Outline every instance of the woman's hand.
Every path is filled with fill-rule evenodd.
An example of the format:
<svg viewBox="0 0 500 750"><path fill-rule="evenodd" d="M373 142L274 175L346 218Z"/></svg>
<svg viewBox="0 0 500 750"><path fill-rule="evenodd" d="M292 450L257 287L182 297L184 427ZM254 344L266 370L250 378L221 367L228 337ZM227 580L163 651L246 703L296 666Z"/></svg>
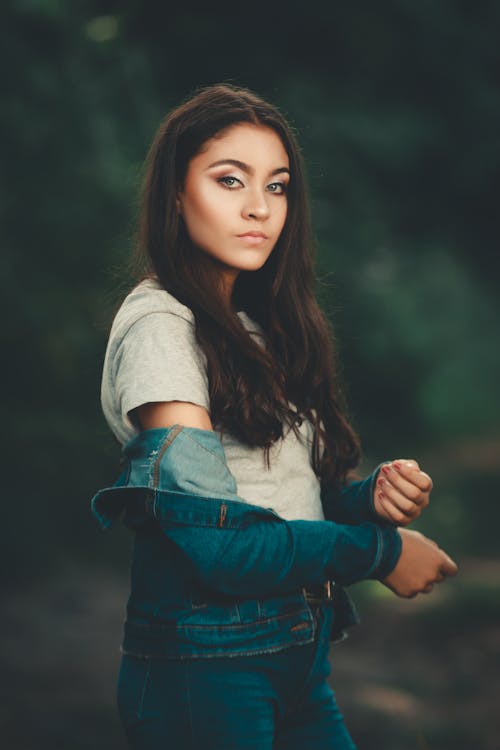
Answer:
<svg viewBox="0 0 500 750"><path fill-rule="evenodd" d="M400 526L406 526L418 517L422 511L429 503L433 483L431 477L420 469L417 461L406 459L398 459L382 466L375 485L373 501L376 512L382 519L390 521Z"/></svg>
<svg viewBox="0 0 500 750"><path fill-rule="evenodd" d="M398 531L402 539L402 549L400 557L394 569L382 582L400 597L411 598L420 593L431 593L434 584L443 582L447 577L456 575L458 568L454 561L432 540L415 531L402 529Z"/></svg>

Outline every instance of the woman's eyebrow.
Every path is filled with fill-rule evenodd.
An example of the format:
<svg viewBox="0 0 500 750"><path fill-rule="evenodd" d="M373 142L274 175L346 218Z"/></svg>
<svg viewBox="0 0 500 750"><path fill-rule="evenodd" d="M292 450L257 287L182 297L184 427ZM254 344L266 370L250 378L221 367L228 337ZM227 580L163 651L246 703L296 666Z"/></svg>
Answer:
<svg viewBox="0 0 500 750"><path fill-rule="evenodd" d="M208 169L224 164L230 164L235 166L239 168L243 171L250 174L254 174L254 168L239 160L233 159L227 158L229 159L222 159L214 162L207 167ZM285 172L290 174L290 170L286 167L280 167L273 170L268 174L273 175Z"/></svg>

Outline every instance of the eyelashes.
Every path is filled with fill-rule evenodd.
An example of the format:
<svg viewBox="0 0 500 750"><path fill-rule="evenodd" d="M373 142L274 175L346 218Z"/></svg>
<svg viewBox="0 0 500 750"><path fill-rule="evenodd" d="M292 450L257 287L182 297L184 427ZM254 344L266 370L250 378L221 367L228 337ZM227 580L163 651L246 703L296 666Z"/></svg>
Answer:
<svg viewBox="0 0 500 750"><path fill-rule="evenodd" d="M241 186L243 183L237 178L233 176L224 176L216 179L216 181L226 187L226 189L233 190L236 189L229 185L227 181L232 181L234 185L237 181ZM270 193L278 195L282 195L286 194L288 187L286 183L278 181L269 184L281 188L281 193L275 190L271 190Z"/></svg>

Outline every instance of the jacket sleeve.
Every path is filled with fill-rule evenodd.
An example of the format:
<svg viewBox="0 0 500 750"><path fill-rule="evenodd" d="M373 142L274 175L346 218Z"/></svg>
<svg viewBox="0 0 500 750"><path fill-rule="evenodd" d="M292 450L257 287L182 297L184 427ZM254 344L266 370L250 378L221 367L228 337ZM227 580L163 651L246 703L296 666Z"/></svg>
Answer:
<svg viewBox="0 0 500 750"><path fill-rule="evenodd" d="M236 494L236 482L227 465L222 447L215 433L184 427L165 451L161 442L156 445L153 453L156 463L151 470L157 481L153 514L166 537L189 558L198 577L208 586L223 593L254 596L290 591L332 580L345 585L369 578L384 579L395 566L401 551L401 538L395 528L386 528L367 521L355 526L327 521L285 520L271 510L247 503ZM128 476L134 485L142 482L139 466L151 466L151 452L136 450ZM93 498L93 509L104 527L106 520L102 493Z"/></svg>
<svg viewBox="0 0 500 750"><path fill-rule="evenodd" d="M375 522L382 526L394 526L390 522L380 518L376 512L373 501L375 487L379 472L385 462L378 465L365 479L353 481L341 487L332 483L322 483L321 498L326 519L344 524L358 524L364 521Z"/></svg>
<svg viewBox="0 0 500 750"><path fill-rule="evenodd" d="M256 596L296 590L304 587L322 584L328 579L346 585L370 578L383 580L395 566L401 550L401 538L395 529L383 529L367 522L357 526L337 524L329 521L283 520L269 521L256 518L242 528L226 531L215 528L199 530L177 526L164 529L167 536L186 553L194 564L200 578L207 585L224 593Z"/></svg>

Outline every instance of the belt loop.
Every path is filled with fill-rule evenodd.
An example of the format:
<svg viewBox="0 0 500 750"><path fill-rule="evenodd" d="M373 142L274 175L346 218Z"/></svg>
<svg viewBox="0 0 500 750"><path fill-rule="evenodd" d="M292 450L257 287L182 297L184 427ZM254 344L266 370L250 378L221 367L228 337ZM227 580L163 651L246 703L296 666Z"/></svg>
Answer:
<svg viewBox="0 0 500 750"><path fill-rule="evenodd" d="M302 589L302 593L309 602L321 602L332 601L334 597L334 589L335 583L329 580L315 587L307 588L308 587Z"/></svg>

